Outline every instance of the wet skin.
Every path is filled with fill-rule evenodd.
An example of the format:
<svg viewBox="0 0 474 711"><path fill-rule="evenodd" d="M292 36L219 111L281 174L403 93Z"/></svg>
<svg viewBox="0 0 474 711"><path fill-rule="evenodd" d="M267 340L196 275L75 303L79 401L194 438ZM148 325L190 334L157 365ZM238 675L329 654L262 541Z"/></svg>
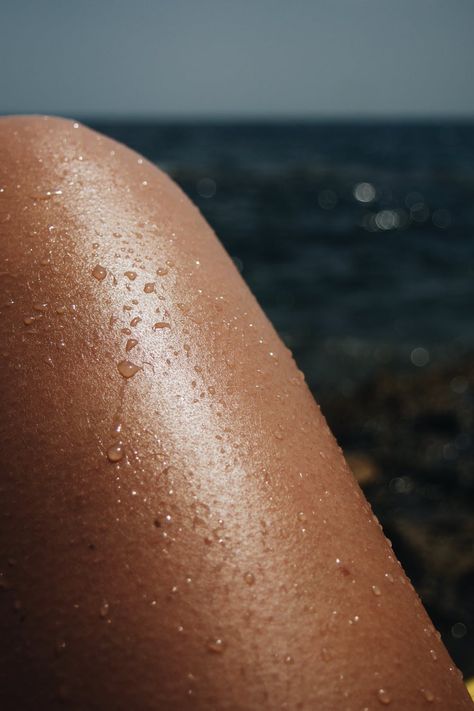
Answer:
<svg viewBox="0 0 474 711"><path fill-rule="evenodd" d="M73 709L389 709L472 708L461 679L376 522L297 367L202 216L170 179L131 150L70 121L35 117L0 118L0 331L2 415L0 501L0 709L39 709L64 704Z"/></svg>

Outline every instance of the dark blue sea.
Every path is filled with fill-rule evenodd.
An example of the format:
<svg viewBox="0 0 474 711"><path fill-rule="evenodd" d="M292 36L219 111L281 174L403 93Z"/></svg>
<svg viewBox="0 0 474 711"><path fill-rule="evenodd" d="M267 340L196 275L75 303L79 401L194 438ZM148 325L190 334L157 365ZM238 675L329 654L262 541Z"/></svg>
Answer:
<svg viewBox="0 0 474 711"><path fill-rule="evenodd" d="M108 123L95 123L99 129L138 150L169 173L199 207L237 263L247 281L306 374L312 388L318 393L332 386L346 391L380 367L421 368L460 356L474 347L474 124L446 123Z"/></svg>
<svg viewBox="0 0 474 711"><path fill-rule="evenodd" d="M302 368L354 472L455 661L468 677L474 675L473 637L474 630L474 320L474 123L165 123L92 122L95 127L141 152L169 173L199 207L217 233Z"/></svg>

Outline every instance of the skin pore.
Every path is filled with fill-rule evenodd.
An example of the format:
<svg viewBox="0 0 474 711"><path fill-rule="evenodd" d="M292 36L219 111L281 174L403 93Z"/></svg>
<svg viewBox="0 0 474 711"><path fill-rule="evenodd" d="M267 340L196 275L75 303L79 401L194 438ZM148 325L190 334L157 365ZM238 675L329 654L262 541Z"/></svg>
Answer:
<svg viewBox="0 0 474 711"><path fill-rule="evenodd" d="M0 118L0 307L1 351L0 606L0 708L144 709L466 709L472 706L460 677L351 474L338 447L293 360L200 213L169 178L136 153L71 121L41 117Z"/></svg>

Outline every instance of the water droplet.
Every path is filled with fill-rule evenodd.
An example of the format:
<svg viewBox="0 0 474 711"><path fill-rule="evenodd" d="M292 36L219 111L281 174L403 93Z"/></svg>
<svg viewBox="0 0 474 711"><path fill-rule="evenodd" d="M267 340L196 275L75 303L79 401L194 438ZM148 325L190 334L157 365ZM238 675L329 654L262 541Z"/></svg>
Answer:
<svg viewBox="0 0 474 711"><path fill-rule="evenodd" d="M101 606L99 612L100 617L101 619L105 619L108 615L110 606L108 602L104 601Z"/></svg>
<svg viewBox="0 0 474 711"><path fill-rule="evenodd" d="M92 271L92 276L94 277L99 281L100 281L104 280L107 274L107 272L105 268L98 264L97 264Z"/></svg>
<svg viewBox="0 0 474 711"><path fill-rule="evenodd" d="M145 284L143 289L145 293L151 293L155 292L155 284L154 282L150 282Z"/></svg>
<svg viewBox="0 0 474 711"><path fill-rule="evenodd" d="M133 281L135 280L137 276L136 272L132 271L127 271L123 274L131 281Z"/></svg>
<svg viewBox="0 0 474 711"><path fill-rule="evenodd" d="M430 702L434 701L435 697L432 691L428 689L423 688L421 691L422 694L427 701Z"/></svg>
<svg viewBox="0 0 474 711"><path fill-rule="evenodd" d="M380 703L387 705L391 703L391 698L386 689L380 688L377 692L377 697Z"/></svg>
<svg viewBox="0 0 474 711"><path fill-rule="evenodd" d="M107 457L109 461L114 463L119 461L123 459L125 453L122 443L116 443L111 445L107 451Z"/></svg>
<svg viewBox="0 0 474 711"><path fill-rule="evenodd" d="M305 512L300 511L297 515L298 520L302 522L304 522L306 521L306 517L304 513Z"/></svg>
<svg viewBox="0 0 474 711"><path fill-rule="evenodd" d="M330 661L332 659L332 655L329 650L325 647L324 646L321 650L321 655L322 659L326 662Z"/></svg>
<svg viewBox="0 0 474 711"><path fill-rule="evenodd" d="M117 364L117 368L120 374L125 378L130 378L134 376L140 369L140 367L131 362L127 360L123 360Z"/></svg>
<svg viewBox="0 0 474 711"><path fill-rule="evenodd" d="M127 340L126 345L126 352L128 352L134 348L138 343L138 340L131 338Z"/></svg>
<svg viewBox="0 0 474 711"><path fill-rule="evenodd" d="M33 309L36 311L44 313L47 309L47 304L45 303L34 303L33 305Z"/></svg>
<svg viewBox="0 0 474 711"><path fill-rule="evenodd" d="M244 579L247 585L252 586L255 584L255 576L250 572L246 572L244 575Z"/></svg>
<svg viewBox="0 0 474 711"><path fill-rule="evenodd" d="M377 585L373 585L372 587L372 591L375 596L379 596L382 594L381 590Z"/></svg>
<svg viewBox="0 0 474 711"><path fill-rule="evenodd" d="M13 608L14 612L18 613L22 610L23 606L21 601L17 599L13 603Z"/></svg>
<svg viewBox="0 0 474 711"><path fill-rule="evenodd" d="M206 645L209 652L217 654L220 654L224 652L226 647L224 640L221 638L209 638Z"/></svg>
<svg viewBox="0 0 474 711"><path fill-rule="evenodd" d="M36 319L32 316L29 316L24 318L24 324L28 326L33 324L34 323Z"/></svg>
<svg viewBox="0 0 474 711"><path fill-rule="evenodd" d="M284 659L285 664L294 664L294 660L292 656L290 655L286 655Z"/></svg>
<svg viewBox="0 0 474 711"><path fill-rule="evenodd" d="M168 269L164 268L158 268L156 272L159 277L164 276L168 274Z"/></svg>
<svg viewBox="0 0 474 711"><path fill-rule="evenodd" d="M130 322L130 326L133 327L137 326L142 320L140 317L136 316Z"/></svg>
<svg viewBox="0 0 474 711"><path fill-rule="evenodd" d="M61 684L58 689L57 692L57 699L62 702L68 702L70 698L70 693L69 689L65 684Z"/></svg>
<svg viewBox="0 0 474 711"><path fill-rule="evenodd" d="M389 573L385 573L384 576L389 582L394 583L394 579L393 575Z"/></svg>
<svg viewBox="0 0 474 711"><path fill-rule="evenodd" d="M436 653L435 650L431 649L430 650L430 654L433 660L436 661L437 661L438 658Z"/></svg>
<svg viewBox="0 0 474 711"><path fill-rule="evenodd" d="M67 309L67 307L63 305L56 307L56 314L60 315L64 315L66 313Z"/></svg>
<svg viewBox="0 0 474 711"><path fill-rule="evenodd" d="M171 327L170 323L166 322L156 322L153 326L153 330L163 329L167 328L170 329Z"/></svg>
<svg viewBox="0 0 474 711"><path fill-rule="evenodd" d="M55 653L58 657L59 656L66 650L66 644L65 640L57 640L55 644Z"/></svg>

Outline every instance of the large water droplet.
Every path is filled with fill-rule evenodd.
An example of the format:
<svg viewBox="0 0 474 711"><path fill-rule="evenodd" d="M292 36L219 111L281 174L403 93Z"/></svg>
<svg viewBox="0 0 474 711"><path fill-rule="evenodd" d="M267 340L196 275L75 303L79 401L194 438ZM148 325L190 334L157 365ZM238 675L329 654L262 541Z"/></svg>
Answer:
<svg viewBox="0 0 474 711"><path fill-rule="evenodd" d="M109 461L114 463L119 461L123 459L125 453L122 443L116 443L111 445L107 451L107 457Z"/></svg>
<svg viewBox="0 0 474 711"><path fill-rule="evenodd" d="M117 368L120 374L125 378L130 378L134 376L140 369L140 367L131 362L127 360L123 360L117 364Z"/></svg>
<svg viewBox="0 0 474 711"><path fill-rule="evenodd" d="M155 284L154 282L150 282L145 284L143 289L145 293L151 293L155 292Z"/></svg>
<svg viewBox="0 0 474 711"><path fill-rule="evenodd" d="M92 272L92 276L96 278L99 282L100 281L104 280L107 275L107 272L105 268L98 264L93 268Z"/></svg>
<svg viewBox="0 0 474 711"><path fill-rule="evenodd" d="M130 326L133 327L137 326L142 320L139 316L135 316L130 322Z"/></svg>
<svg viewBox="0 0 474 711"><path fill-rule="evenodd" d="M210 653L220 654L225 651L226 645L222 638L209 638L206 643L207 649Z"/></svg>
<svg viewBox="0 0 474 711"><path fill-rule="evenodd" d="M244 579L247 584L247 585L252 586L255 584L255 578L254 574L250 572L246 572L244 575Z"/></svg>
<svg viewBox="0 0 474 711"><path fill-rule="evenodd" d="M126 352L128 352L134 348L138 343L138 340L131 338L127 340L126 345Z"/></svg>
<svg viewBox="0 0 474 711"><path fill-rule="evenodd" d="M421 688L421 692L425 699L429 702L433 702L435 698L434 694L431 690L423 688L422 690Z"/></svg>
<svg viewBox="0 0 474 711"><path fill-rule="evenodd" d="M386 689L380 688L377 692L377 697L380 703L384 705L387 705L391 703L391 697L387 691Z"/></svg>

